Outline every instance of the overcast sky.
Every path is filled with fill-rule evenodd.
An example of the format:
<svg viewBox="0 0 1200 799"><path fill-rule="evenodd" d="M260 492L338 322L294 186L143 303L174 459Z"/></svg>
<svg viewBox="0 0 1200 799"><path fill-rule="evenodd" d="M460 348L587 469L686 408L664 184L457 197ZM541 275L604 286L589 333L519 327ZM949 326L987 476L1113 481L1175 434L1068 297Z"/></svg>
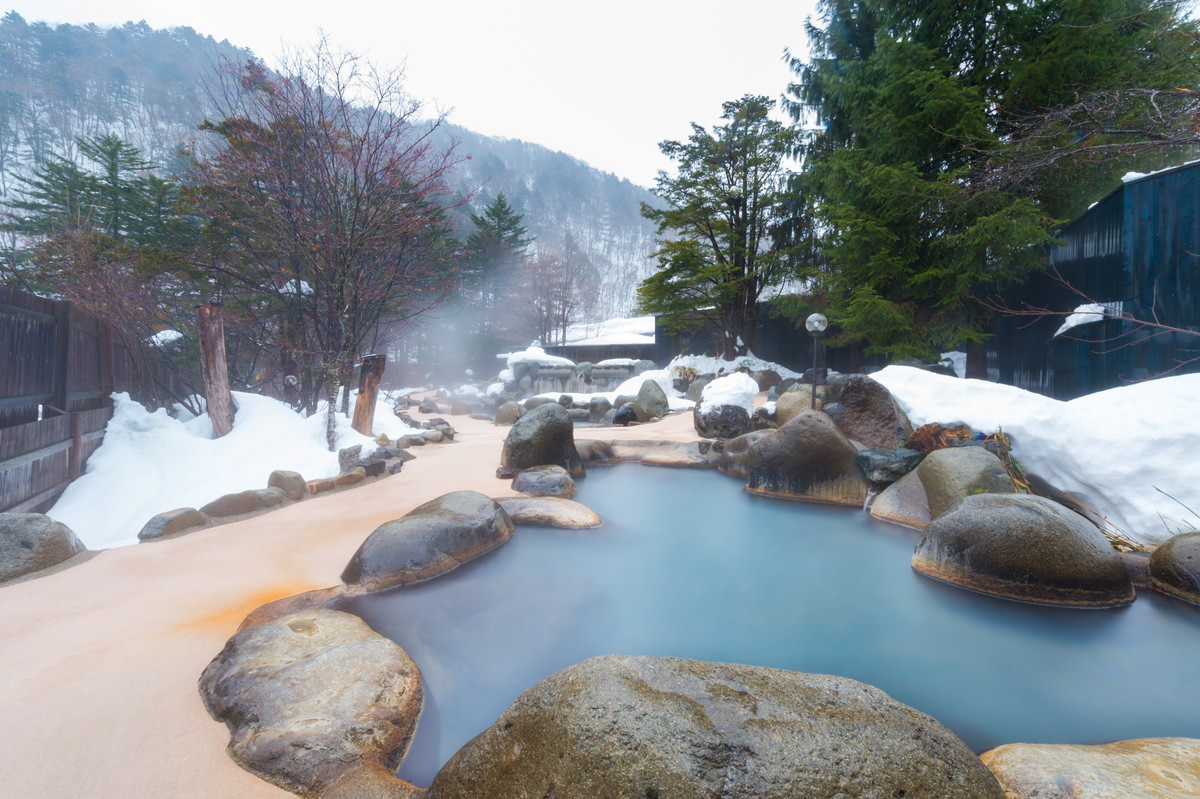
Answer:
<svg viewBox="0 0 1200 799"><path fill-rule="evenodd" d="M791 77L781 58L785 49L805 54L804 21L815 9L815 0L611 0L599 4L554 0L456 0L417 3L350 0L271 2L252 0L21 0L0 5L0 11L15 10L29 22L114 25L143 19L155 29L187 25L199 32L249 48L269 62L286 49L310 47L323 30L335 47L364 55L382 66L405 66L410 94L450 113L451 122L485 134L523 139L569 153L595 166L650 187L657 171L670 165L658 154L658 141L687 138L692 120L708 127L719 118L722 102L750 93L779 97Z"/></svg>

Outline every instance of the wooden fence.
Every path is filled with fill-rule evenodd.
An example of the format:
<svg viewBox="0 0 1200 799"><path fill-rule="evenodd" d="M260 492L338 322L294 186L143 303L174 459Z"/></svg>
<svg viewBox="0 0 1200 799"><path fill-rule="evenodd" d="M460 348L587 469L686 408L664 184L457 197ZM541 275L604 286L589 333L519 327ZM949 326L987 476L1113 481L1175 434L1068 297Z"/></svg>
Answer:
<svg viewBox="0 0 1200 799"><path fill-rule="evenodd" d="M88 456L99 446L112 411L111 392L132 387L133 360L123 347L114 344L111 328L65 302L53 302L0 286L0 511L42 511L50 506L70 481L81 474Z"/></svg>

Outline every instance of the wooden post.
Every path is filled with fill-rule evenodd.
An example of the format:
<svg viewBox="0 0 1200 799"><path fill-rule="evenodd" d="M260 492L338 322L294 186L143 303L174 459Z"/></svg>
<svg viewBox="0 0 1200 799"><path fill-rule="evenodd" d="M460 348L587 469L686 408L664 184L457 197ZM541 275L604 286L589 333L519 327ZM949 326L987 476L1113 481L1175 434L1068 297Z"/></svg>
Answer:
<svg viewBox="0 0 1200 799"><path fill-rule="evenodd" d="M71 390L70 382L72 373L71 356L73 348L72 307L71 302L61 301L55 305L55 339L53 396L51 402L53 408L64 415L70 412Z"/></svg>
<svg viewBox="0 0 1200 799"><path fill-rule="evenodd" d="M356 400L352 422L352 428L363 435L372 436L374 412L380 383L385 369L386 361L385 356L372 354L363 357L361 368L358 395Z"/></svg>
<svg viewBox="0 0 1200 799"><path fill-rule="evenodd" d="M229 386L223 327L222 306L218 303L206 303L196 307L202 374L208 412L216 436L220 437L230 432L233 426L234 408Z"/></svg>

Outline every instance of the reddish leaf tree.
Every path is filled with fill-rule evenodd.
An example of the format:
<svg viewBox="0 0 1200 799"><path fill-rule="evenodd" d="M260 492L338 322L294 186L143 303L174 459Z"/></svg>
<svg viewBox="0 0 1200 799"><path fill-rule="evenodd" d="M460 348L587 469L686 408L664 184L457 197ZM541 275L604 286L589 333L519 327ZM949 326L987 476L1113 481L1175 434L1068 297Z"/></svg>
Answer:
<svg viewBox="0 0 1200 799"><path fill-rule="evenodd" d="M212 226L203 265L246 310L270 318L284 370L299 380L302 407L312 412L323 394L328 403L330 445L332 449L334 402L339 386L347 383L358 352L373 342L381 323L410 317L438 305L455 286L454 250L444 212L450 194L444 179L457 162L453 147L439 148L431 137L442 121L419 122L421 106L404 92L401 73L381 72L355 56L334 53L324 41L307 56L294 59L277 75L255 61L227 71L217 99L222 119L202 126L223 138L221 150L195 167L194 200Z"/></svg>

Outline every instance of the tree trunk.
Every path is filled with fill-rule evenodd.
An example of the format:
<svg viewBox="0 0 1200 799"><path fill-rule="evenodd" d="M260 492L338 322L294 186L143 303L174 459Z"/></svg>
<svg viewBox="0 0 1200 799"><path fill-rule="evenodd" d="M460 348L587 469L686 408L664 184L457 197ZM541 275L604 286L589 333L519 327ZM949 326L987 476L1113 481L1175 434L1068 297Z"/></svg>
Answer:
<svg viewBox="0 0 1200 799"><path fill-rule="evenodd" d="M367 436L373 436L373 419L380 382L386 366L386 356L373 354L364 356L360 372L358 394L355 404L352 426L357 432Z"/></svg>
<svg viewBox="0 0 1200 799"><path fill-rule="evenodd" d="M325 383L326 393L326 434L328 451L336 452L336 404L338 392L338 382L335 376L340 372L334 367L328 371Z"/></svg>
<svg viewBox="0 0 1200 799"><path fill-rule="evenodd" d="M987 346L985 342L968 342L965 374L965 378L987 379Z"/></svg>
<svg viewBox="0 0 1200 799"><path fill-rule="evenodd" d="M222 306L218 303L206 303L196 307L203 383L208 413L216 436L221 438L232 430L234 417L234 407L229 385L223 326Z"/></svg>

